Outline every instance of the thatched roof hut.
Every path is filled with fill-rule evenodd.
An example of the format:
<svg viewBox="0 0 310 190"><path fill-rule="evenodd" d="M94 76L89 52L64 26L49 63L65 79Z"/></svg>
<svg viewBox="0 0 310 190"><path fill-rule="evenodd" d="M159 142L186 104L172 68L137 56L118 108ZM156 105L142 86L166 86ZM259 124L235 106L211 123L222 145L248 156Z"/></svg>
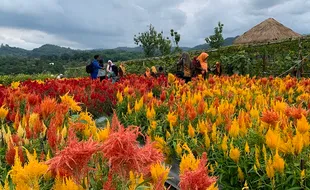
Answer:
<svg viewBox="0 0 310 190"><path fill-rule="evenodd" d="M297 38L301 37L301 35L286 27L274 19L270 18L266 20L257 25L239 37L234 41L234 44L252 44L265 43L275 41L288 39L293 38Z"/></svg>

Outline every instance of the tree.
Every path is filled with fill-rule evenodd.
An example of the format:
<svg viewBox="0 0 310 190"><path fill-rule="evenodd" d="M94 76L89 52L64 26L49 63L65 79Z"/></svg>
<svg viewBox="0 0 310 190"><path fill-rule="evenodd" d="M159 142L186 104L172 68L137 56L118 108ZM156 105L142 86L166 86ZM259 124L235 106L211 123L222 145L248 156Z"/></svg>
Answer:
<svg viewBox="0 0 310 190"><path fill-rule="evenodd" d="M139 33L137 37L137 35L134 35L134 41L136 45L138 45L143 48L145 56L148 57L153 57L158 47L158 35L155 29L151 24L149 27L149 31L143 32L144 33Z"/></svg>
<svg viewBox="0 0 310 190"><path fill-rule="evenodd" d="M162 56L163 55L167 55L171 53L171 40L170 42L169 37L166 37L166 39L163 35L163 32L159 33L157 37L158 43L158 48Z"/></svg>
<svg viewBox="0 0 310 190"><path fill-rule="evenodd" d="M209 44L211 48L218 48L222 46L224 42L224 39L222 35L223 29L224 24L223 24L220 22L218 22L218 26L214 28L214 35L212 35L205 39L207 44Z"/></svg>
<svg viewBox="0 0 310 190"><path fill-rule="evenodd" d="M181 49L179 47L179 43L181 38L180 34L172 29L170 30L170 34L174 43L175 47L174 51L177 52L181 51Z"/></svg>

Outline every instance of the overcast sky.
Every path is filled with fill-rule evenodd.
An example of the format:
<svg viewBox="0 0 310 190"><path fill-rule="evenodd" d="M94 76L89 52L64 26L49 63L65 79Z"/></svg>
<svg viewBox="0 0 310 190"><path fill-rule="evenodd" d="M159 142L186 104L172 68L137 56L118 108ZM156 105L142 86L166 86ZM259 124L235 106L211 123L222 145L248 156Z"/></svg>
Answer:
<svg viewBox="0 0 310 190"><path fill-rule="evenodd" d="M231 37L242 34L255 25L270 17L274 18L286 26L301 34L310 34L310 0L0 0L0 42L14 46L30 49L36 48L47 43L68 47L81 49L100 48L113 48L121 46L127 46L131 47L135 46L133 40L133 35L139 32L147 30L147 26L152 23L158 31L163 30L167 36L172 27L181 34L181 46L186 46L190 47L204 43L204 39L212 33L218 21L221 21L224 25L224 37Z"/></svg>

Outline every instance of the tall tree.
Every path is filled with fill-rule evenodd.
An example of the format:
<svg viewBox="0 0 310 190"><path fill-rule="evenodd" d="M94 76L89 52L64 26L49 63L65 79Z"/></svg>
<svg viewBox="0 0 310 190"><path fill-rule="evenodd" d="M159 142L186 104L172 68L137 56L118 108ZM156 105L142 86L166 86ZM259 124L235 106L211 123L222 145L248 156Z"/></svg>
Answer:
<svg viewBox="0 0 310 190"><path fill-rule="evenodd" d="M207 44L209 44L211 48L218 48L222 46L224 42L224 39L222 34L223 30L223 26L225 25L220 22L218 22L218 26L214 28L214 35L212 35L208 37L205 39Z"/></svg>
<svg viewBox="0 0 310 190"><path fill-rule="evenodd" d="M141 33L137 34L139 35L134 35L134 41L136 45L138 45L143 48L145 56L148 57L153 57L158 47L158 36L157 32L154 27L155 26L150 25L148 31Z"/></svg>
<svg viewBox="0 0 310 190"><path fill-rule="evenodd" d="M167 55L171 53L171 42L169 38L170 37L164 37L163 32L162 32L158 34L158 39L157 37L158 43L158 48L162 56L163 55Z"/></svg>
<svg viewBox="0 0 310 190"><path fill-rule="evenodd" d="M174 51L177 52L181 51L180 47L179 49L179 44L181 37L181 35L177 32L172 29L170 30L170 34L174 43L175 47Z"/></svg>

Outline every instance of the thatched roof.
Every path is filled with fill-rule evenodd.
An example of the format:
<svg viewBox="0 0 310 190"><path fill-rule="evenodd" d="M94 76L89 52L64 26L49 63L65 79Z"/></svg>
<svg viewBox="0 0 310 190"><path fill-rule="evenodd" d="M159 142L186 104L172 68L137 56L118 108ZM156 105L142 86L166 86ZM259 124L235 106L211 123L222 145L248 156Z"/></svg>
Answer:
<svg viewBox="0 0 310 190"><path fill-rule="evenodd" d="M270 18L266 20L257 25L239 37L234 41L234 44L251 44L264 43L274 41L282 40L292 38L297 38L301 37L301 35L286 27L274 19Z"/></svg>

